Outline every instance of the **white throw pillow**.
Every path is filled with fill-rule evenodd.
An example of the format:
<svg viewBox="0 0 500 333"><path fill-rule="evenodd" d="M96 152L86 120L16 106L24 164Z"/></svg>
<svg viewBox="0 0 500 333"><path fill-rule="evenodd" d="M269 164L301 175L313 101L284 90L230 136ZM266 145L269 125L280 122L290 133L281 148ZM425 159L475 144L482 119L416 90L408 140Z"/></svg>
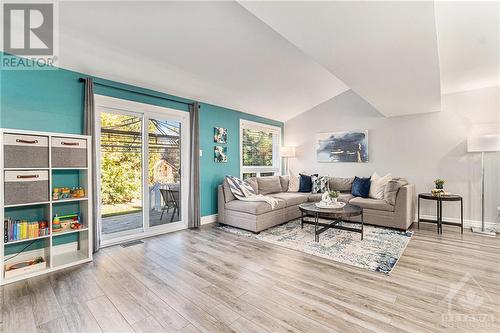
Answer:
<svg viewBox="0 0 500 333"><path fill-rule="evenodd" d="M391 174L388 174L382 177L380 177L376 172L372 175L371 179L371 183L369 192L369 196L370 198L382 200L384 197L385 188L387 184L392 178Z"/></svg>
<svg viewBox="0 0 500 333"><path fill-rule="evenodd" d="M289 179L288 192L298 192L299 188L299 184L300 178L297 174L296 176L291 170L289 173Z"/></svg>

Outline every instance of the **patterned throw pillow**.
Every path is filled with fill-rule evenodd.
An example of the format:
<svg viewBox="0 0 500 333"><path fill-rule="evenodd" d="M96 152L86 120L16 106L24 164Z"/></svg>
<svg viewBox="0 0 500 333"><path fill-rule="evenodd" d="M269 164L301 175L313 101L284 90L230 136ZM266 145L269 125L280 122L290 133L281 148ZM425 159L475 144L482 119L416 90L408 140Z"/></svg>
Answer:
<svg viewBox="0 0 500 333"><path fill-rule="evenodd" d="M326 176L317 176L313 175L312 177L311 175L312 185L312 193L323 193L327 191L328 177Z"/></svg>
<svg viewBox="0 0 500 333"><path fill-rule="evenodd" d="M289 177L288 192L298 192L299 190L300 176L299 176L295 174L290 170L289 174L291 175Z"/></svg>

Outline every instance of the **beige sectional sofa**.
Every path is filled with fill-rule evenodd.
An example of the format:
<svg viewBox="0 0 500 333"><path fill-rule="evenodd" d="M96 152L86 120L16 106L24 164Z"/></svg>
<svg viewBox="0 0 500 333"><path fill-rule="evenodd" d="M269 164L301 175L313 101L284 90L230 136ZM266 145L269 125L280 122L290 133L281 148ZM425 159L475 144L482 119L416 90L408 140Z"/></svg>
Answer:
<svg viewBox="0 0 500 333"><path fill-rule="evenodd" d="M218 222L224 224L255 232L259 232L268 228L300 217L301 213L298 207L301 203L321 201L322 193L315 193L288 192L288 176L271 176L269 177L255 177L246 180L257 193L272 196L278 200L278 205L273 210L267 202L252 202L237 200L232 194L226 181L218 187ZM409 229L415 215L415 185L404 182L397 192L396 199L393 205L384 200L356 197L351 196L351 189L354 178L348 178L330 177L328 187L333 190L342 192L338 200L363 207L364 223L369 224L405 230Z"/></svg>

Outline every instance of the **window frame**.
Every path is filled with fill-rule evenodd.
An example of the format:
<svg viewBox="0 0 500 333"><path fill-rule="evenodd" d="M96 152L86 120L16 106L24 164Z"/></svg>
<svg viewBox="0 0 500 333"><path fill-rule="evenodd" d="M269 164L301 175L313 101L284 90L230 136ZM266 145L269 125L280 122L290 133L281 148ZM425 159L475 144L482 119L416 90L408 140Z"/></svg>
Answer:
<svg viewBox="0 0 500 333"><path fill-rule="evenodd" d="M261 123L242 119L240 119L239 141L240 149L240 176L243 180L243 174L248 173L256 173L257 177L259 177L261 173L273 172L276 176L281 174L281 158L280 154L281 140L281 135L282 131L281 127ZM273 137L273 164L271 167L267 166L243 166L243 129L250 129L264 131L272 133Z"/></svg>

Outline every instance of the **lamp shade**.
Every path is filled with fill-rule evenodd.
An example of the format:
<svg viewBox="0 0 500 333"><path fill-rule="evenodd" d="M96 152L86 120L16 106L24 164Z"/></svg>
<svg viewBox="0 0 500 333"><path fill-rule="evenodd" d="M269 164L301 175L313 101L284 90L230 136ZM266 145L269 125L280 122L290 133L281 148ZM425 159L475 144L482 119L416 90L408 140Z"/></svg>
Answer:
<svg viewBox="0 0 500 333"><path fill-rule="evenodd" d="M472 136L467 138L467 152L491 152L500 151L500 134L491 134L493 135Z"/></svg>
<svg viewBox="0 0 500 333"><path fill-rule="evenodd" d="M280 148L280 153L281 157L289 158L291 157L295 157L295 147L289 146L285 146Z"/></svg>

